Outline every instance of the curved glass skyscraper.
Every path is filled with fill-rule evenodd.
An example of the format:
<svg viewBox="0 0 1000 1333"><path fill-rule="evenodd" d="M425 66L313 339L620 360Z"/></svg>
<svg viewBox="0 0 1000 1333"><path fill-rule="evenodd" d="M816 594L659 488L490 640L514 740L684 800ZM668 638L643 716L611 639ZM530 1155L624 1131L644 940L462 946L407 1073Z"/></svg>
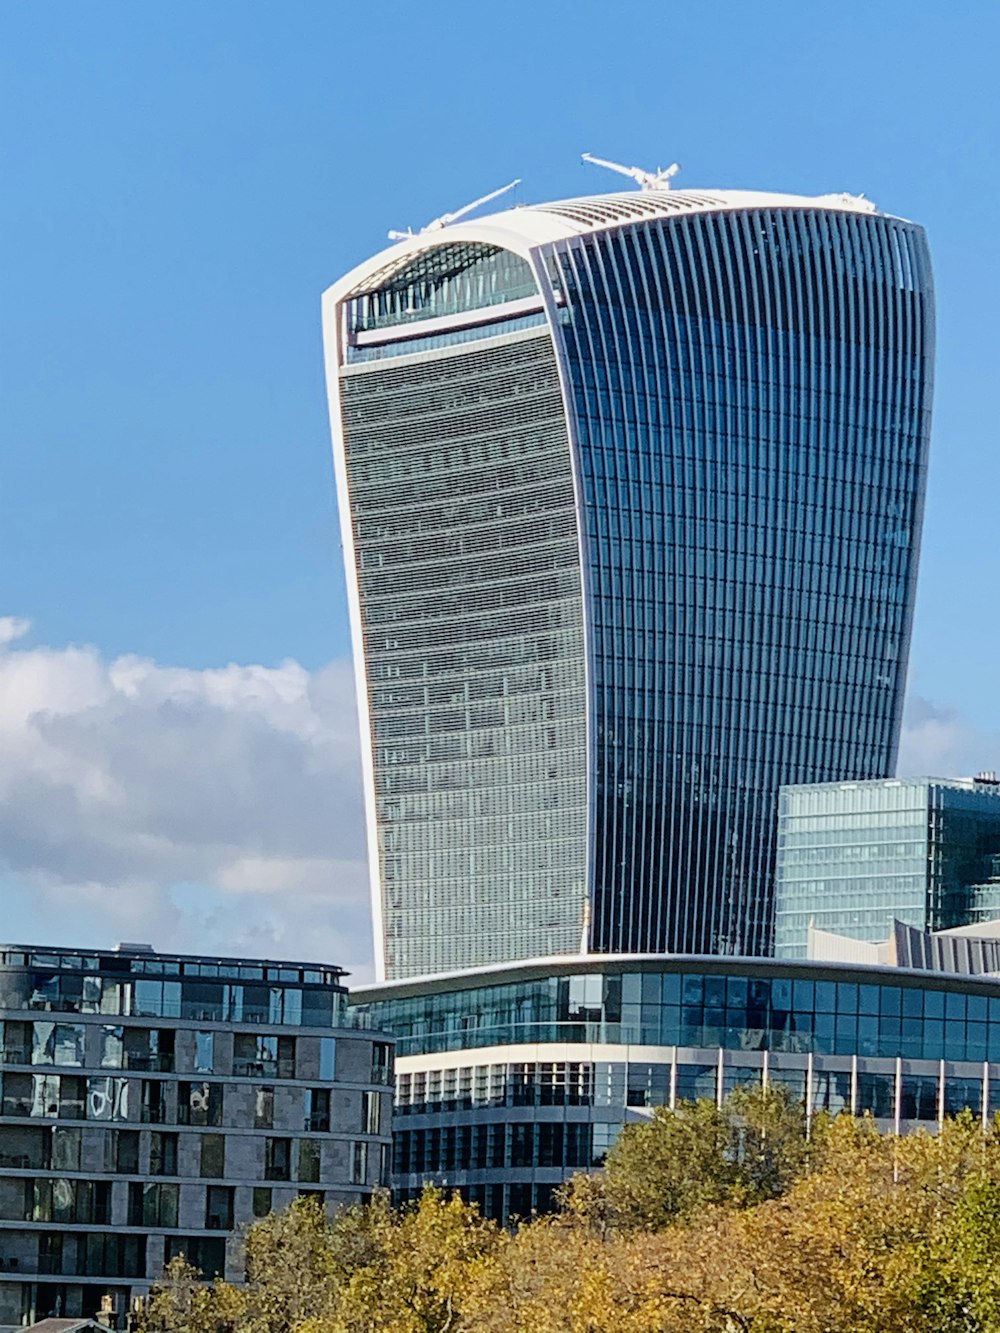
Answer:
<svg viewBox="0 0 1000 1333"><path fill-rule="evenodd" d="M326 292L324 310L330 403L358 677L375 913L383 975L401 977L565 951L765 953L772 944L776 798L779 785L887 775L894 769L914 595L929 427L933 322L930 268L922 229L852 197L650 191L521 208L411 237L360 266Z"/></svg>

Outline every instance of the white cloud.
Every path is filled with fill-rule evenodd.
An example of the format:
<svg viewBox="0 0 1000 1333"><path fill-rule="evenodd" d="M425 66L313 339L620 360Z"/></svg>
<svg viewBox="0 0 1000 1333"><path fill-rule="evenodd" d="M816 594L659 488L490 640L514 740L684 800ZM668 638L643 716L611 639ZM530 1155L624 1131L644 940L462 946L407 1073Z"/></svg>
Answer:
<svg viewBox="0 0 1000 1333"><path fill-rule="evenodd" d="M338 661L313 674L291 660L273 668L234 665L203 671L167 666L134 656L107 659L92 647L21 647L28 624L0 617L0 865L7 920L39 942L106 945L119 938L147 940L157 948L324 958L369 975L370 931L352 676L348 665Z"/></svg>
<svg viewBox="0 0 1000 1333"><path fill-rule="evenodd" d="M901 776L969 777L983 770L1000 770L1000 735L978 727L957 710L936 705L919 696L908 697L905 710L897 771Z"/></svg>
<svg viewBox="0 0 1000 1333"><path fill-rule="evenodd" d="M2 616L0 620L0 647L3 647L27 634L30 629L30 624L28 620L12 616Z"/></svg>
<svg viewBox="0 0 1000 1333"><path fill-rule="evenodd" d="M4 935L34 942L106 946L120 939L147 940L154 948L327 960L350 968L357 980L371 976L370 921L352 675L348 663L336 662L313 674L291 660L273 668L231 665L211 671L172 667L130 655L109 660L93 647L23 647L28 621L0 616L0 884L4 905ZM906 705L899 766L900 774L952 776L1000 767L1000 736L977 728L959 713L914 696Z"/></svg>

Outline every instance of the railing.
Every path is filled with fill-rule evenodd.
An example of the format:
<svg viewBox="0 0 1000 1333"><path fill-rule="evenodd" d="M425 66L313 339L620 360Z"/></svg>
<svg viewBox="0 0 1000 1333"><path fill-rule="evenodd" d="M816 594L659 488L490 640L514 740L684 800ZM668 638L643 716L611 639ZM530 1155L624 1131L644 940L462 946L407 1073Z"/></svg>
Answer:
<svg viewBox="0 0 1000 1333"><path fill-rule="evenodd" d="M22 1098L4 1097L2 1105L2 1115L13 1117L30 1117L32 1113L32 1101ZM50 1113L55 1116L55 1109Z"/></svg>
<svg viewBox="0 0 1000 1333"><path fill-rule="evenodd" d="M135 1071L170 1073L174 1072L174 1054L152 1054L130 1053L126 1052L124 1057L123 1068Z"/></svg>
<svg viewBox="0 0 1000 1333"><path fill-rule="evenodd" d="M262 1059L238 1058L233 1061L233 1076L244 1077L271 1078L291 1079L295 1078L295 1059Z"/></svg>

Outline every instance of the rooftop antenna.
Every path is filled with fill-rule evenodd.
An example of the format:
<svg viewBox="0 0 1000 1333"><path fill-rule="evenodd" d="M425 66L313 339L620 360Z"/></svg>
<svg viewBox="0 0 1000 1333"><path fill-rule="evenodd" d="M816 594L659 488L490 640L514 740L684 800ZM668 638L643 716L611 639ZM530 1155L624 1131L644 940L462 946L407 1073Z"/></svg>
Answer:
<svg viewBox="0 0 1000 1333"><path fill-rule="evenodd" d="M410 228L404 231L392 230L388 231L388 239L397 241L408 239L414 236L442 229L453 223L469 213L512 189L521 183L520 177L502 187L484 195L454 212L445 214L433 220L415 232Z"/></svg>
<svg viewBox="0 0 1000 1333"><path fill-rule="evenodd" d="M665 169L658 168L654 173L635 166L627 166L597 157L586 152L581 155L582 160L608 169L633 179L642 191L670 190L670 179L680 171L680 164L674 163Z"/></svg>

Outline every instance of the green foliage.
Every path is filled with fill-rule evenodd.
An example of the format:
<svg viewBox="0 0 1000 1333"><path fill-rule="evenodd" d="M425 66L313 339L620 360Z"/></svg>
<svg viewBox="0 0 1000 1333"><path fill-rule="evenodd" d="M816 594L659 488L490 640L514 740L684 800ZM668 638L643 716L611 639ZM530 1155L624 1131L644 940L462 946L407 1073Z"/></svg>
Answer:
<svg viewBox="0 0 1000 1333"><path fill-rule="evenodd" d="M681 1102L675 1111L659 1106L647 1122L626 1126L609 1155L601 1177L576 1176L564 1194L567 1210L602 1231L657 1230L711 1205L747 1206L782 1194L807 1165L810 1153L803 1110L784 1088L737 1089L720 1108L710 1101Z"/></svg>
<svg viewBox="0 0 1000 1333"><path fill-rule="evenodd" d="M691 1102L625 1132L601 1176L577 1178L567 1190L563 1211L505 1234L461 1201L429 1187L417 1204L397 1211L382 1197L328 1219L314 1202L302 1201L251 1228L246 1239L248 1281L245 1287L200 1283L194 1270L175 1262L152 1296L142 1333L1000 1333L1000 1136L967 1115L945 1123L939 1134L884 1138L870 1119L837 1118L807 1140L801 1110L783 1093L738 1092L723 1106Z"/></svg>

